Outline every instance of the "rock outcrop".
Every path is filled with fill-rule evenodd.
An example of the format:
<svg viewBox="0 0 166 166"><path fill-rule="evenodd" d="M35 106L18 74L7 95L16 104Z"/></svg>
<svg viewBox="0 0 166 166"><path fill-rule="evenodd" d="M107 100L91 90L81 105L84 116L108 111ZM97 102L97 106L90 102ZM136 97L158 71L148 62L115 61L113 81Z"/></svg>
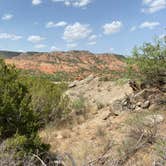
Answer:
<svg viewBox="0 0 166 166"><path fill-rule="evenodd" d="M125 111L139 111L149 109L155 109L156 107L160 107L160 109L166 109L166 98L165 94L161 91L157 89L149 88L151 89L146 89L138 91L138 92L133 94L127 95L123 98L115 101L113 103L111 106L112 112L119 115Z"/></svg>

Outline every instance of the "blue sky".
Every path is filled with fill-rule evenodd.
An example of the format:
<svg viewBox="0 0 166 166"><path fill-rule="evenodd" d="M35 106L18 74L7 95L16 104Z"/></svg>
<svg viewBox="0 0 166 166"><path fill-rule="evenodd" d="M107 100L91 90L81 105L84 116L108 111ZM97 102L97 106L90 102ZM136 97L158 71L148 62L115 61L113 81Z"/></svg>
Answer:
<svg viewBox="0 0 166 166"><path fill-rule="evenodd" d="M162 37L166 32L165 28L166 26L166 0L0 0L0 50L40 51L71 50L88 50L96 53L111 52L128 55L135 45L140 45L144 42L148 42L153 40L154 36L158 36Z"/></svg>

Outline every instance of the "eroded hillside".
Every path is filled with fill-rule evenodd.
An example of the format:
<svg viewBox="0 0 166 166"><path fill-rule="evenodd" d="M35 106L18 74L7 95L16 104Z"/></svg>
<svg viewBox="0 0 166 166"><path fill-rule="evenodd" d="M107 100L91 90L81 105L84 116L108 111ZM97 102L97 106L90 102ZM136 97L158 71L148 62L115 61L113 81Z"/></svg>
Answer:
<svg viewBox="0 0 166 166"><path fill-rule="evenodd" d="M124 57L118 55L102 54L93 54L87 51L71 51L67 52L60 52L44 53L40 53L28 54L24 53L18 56L10 58L11 59L6 59L6 63L9 64L14 64L17 68L21 69L39 71L48 74L53 74L57 72L63 72L72 74L77 79L86 77L87 76L92 73L97 74L112 71L116 71L123 70L124 64L122 60Z"/></svg>

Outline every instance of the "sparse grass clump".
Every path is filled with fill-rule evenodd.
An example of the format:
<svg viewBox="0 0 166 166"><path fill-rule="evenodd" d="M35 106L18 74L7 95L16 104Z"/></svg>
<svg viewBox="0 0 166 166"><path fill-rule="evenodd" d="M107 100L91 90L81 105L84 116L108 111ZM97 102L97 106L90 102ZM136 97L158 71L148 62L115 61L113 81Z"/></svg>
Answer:
<svg viewBox="0 0 166 166"><path fill-rule="evenodd" d="M82 96L80 96L72 102L72 107L75 111L76 115L85 115L86 113L86 109L85 98Z"/></svg>
<svg viewBox="0 0 166 166"><path fill-rule="evenodd" d="M128 132L127 138L123 142L119 149L120 155L119 163L123 165L124 164L139 150L149 145L153 145L156 142L157 138L157 134L158 130L157 123L149 123L145 120L145 116L149 115L151 113L144 113L146 114L138 113L136 115L131 118L127 121L129 131Z"/></svg>

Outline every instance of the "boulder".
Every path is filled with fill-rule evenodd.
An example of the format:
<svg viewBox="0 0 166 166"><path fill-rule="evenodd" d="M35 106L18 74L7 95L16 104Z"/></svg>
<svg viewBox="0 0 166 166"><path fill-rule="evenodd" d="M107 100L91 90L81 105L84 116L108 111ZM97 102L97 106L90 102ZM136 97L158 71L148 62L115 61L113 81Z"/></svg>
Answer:
<svg viewBox="0 0 166 166"><path fill-rule="evenodd" d="M110 110L113 114L117 115L117 116L125 112L126 111L131 111L131 109L126 106L123 106L122 101L123 100L115 100L111 105Z"/></svg>

